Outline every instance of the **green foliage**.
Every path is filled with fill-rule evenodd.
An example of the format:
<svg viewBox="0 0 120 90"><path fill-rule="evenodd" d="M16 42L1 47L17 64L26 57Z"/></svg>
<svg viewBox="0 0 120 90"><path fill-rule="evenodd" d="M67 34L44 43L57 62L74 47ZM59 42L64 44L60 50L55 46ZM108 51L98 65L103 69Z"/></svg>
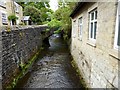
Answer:
<svg viewBox="0 0 120 90"><path fill-rule="evenodd" d="M29 58L29 62L26 64L21 63L20 66L21 67L23 68L21 68L22 70L19 75L15 77L9 86L5 87L7 89L13 90L15 88L17 84L20 79L21 78L22 78L29 69L30 67L38 57L41 50L43 50L43 47L41 47L39 51L30 59Z"/></svg>
<svg viewBox="0 0 120 90"><path fill-rule="evenodd" d="M6 88L5 86L5 90L7 89L10 90L14 90L18 82L27 72L32 65L35 61L36 59L37 61L37 57L38 58L40 53L44 48L45 47L40 47L37 53L32 56L28 61L30 61L26 64L23 64L22 62L21 67L23 67L21 73L20 71L19 75L15 76L15 77L11 83L10 82L10 86L9 84Z"/></svg>
<svg viewBox="0 0 120 90"><path fill-rule="evenodd" d="M6 28L7 32L11 32L11 30L10 26L7 26Z"/></svg>
<svg viewBox="0 0 120 90"><path fill-rule="evenodd" d="M24 24L26 23L23 22L19 23L19 25L26 25Z"/></svg>
<svg viewBox="0 0 120 90"><path fill-rule="evenodd" d="M78 64L74 61L76 60L72 60L71 63L72 67L75 69L77 74L79 75L81 84L82 84L82 88L85 88L83 89L88 90L87 88L88 88L84 78L82 78L83 76L81 72L78 67Z"/></svg>
<svg viewBox="0 0 120 90"><path fill-rule="evenodd" d="M44 31L49 32L51 30L48 28Z"/></svg>
<svg viewBox="0 0 120 90"><path fill-rule="evenodd" d="M44 48L45 47L41 47L40 50L43 50Z"/></svg>
<svg viewBox="0 0 120 90"><path fill-rule="evenodd" d="M52 19L48 24L49 27L53 27L58 28L63 24L60 23L62 22L56 19Z"/></svg>
<svg viewBox="0 0 120 90"><path fill-rule="evenodd" d="M24 9L24 15L27 16L31 16L31 19L33 23L37 24L41 24L42 23L40 18L41 18L40 14L40 10L39 10L33 6L28 5L28 7L27 5Z"/></svg>
<svg viewBox="0 0 120 90"><path fill-rule="evenodd" d="M15 21L19 18L17 17L13 14L9 16L8 15L8 20L11 21Z"/></svg>
<svg viewBox="0 0 120 90"><path fill-rule="evenodd" d="M54 34L58 34L62 31L59 29L55 31L54 30Z"/></svg>
<svg viewBox="0 0 120 90"><path fill-rule="evenodd" d="M8 18L9 21L13 21L12 22L14 26L16 24L16 20L19 18L17 17L13 14L11 15L9 15Z"/></svg>
<svg viewBox="0 0 120 90"><path fill-rule="evenodd" d="M50 17L51 13L50 15L51 11L48 9L43 7L40 9L41 15L41 21L43 22L52 20L51 19L51 15Z"/></svg>
<svg viewBox="0 0 120 90"><path fill-rule="evenodd" d="M48 2L28 2L27 1L26 6L28 5L33 6L40 10L43 6L43 8L49 7L48 8L50 7Z"/></svg>
<svg viewBox="0 0 120 90"><path fill-rule="evenodd" d="M59 5L59 9L55 11L55 14L54 12L52 19L53 17L53 19L52 24L57 26L57 24L53 24L57 22L53 22L55 19L55 21L59 21L60 25L59 24L60 28L59 29L63 30L65 35L64 36L67 40L69 36L70 38L71 34L71 20L70 15L73 10L74 6L75 6L75 2L65 2L67 3L63 2L60 2Z"/></svg>
<svg viewBox="0 0 120 90"><path fill-rule="evenodd" d="M24 16L31 16L31 19L34 24L44 24L48 23L51 19L51 17L52 13L53 13L51 9L49 9L49 5L48 2L27 2L26 4L24 3L25 4L21 6L27 5L24 7Z"/></svg>
<svg viewBox="0 0 120 90"><path fill-rule="evenodd" d="M19 66L22 68L20 69L23 69L25 65L25 64L21 62Z"/></svg>

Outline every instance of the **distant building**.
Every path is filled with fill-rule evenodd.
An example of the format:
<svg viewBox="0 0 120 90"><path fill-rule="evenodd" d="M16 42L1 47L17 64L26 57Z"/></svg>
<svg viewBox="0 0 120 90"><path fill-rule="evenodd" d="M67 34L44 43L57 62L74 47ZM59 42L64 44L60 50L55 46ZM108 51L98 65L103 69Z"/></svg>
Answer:
<svg viewBox="0 0 120 90"><path fill-rule="evenodd" d="M15 9L14 10L15 14L18 18L16 22L17 25L20 24L23 17L22 5L21 7L18 3L14 2L14 5Z"/></svg>
<svg viewBox="0 0 120 90"><path fill-rule="evenodd" d="M22 7L18 4L12 0L7 0L7 2L4 2L0 1L0 26L8 25L12 25L12 23L8 20L8 16L13 14L17 15L15 16L19 18L16 20L16 24L19 24L21 21L23 17L23 14Z"/></svg>
<svg viewBox="0 0 120 90"><path fill-rule="evenodd" d="M120 1L118 2L104 2L100 1L102 2L79 2L75 9L70 16L71 16L72 20L72 28L71 53L86 83L89 88L119 88L120 90L120 75L119 77L120 72L120 68L118 67L120 63Z"/></svg>
<svg viewBox="0 0 120 90"><path fill-rule="evenodd" d="M31 17L29 16L23 16L23 20L22 20L25 24L26 25L31 25L32 24Z"/></svg>

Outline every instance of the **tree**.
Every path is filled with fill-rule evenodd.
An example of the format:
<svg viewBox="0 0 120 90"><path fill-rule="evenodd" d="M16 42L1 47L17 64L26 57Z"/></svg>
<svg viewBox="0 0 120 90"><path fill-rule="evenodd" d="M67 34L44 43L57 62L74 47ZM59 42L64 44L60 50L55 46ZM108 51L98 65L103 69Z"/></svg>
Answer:
<svg viewBox="0 0 120 90"><path fill-rule="evenodd" d="M51 14L53 13L50 9L42 7L40 10L41 14L41 21L43 22L52 20L51 19Z"/></svg>
<svg viewBox="0 0 120 90"><path fill-rule="evenodd" d="M34 24L45 24L51 20L51 14L53 13L52 10L49 9L50 6L49 6L48 2L26 2L28 3L23 3L27 6L24 7L24 15L32 16L31 17L31 18ZM25 5L21 5L23 6Z"/></svg>
<svg viewBox="0 0 120 90"><path fill-rule="evenodd" d="M61 22L61 30L63 30L66 37L70 37L71 35L71 20L70 15L76 3L74 2L60 2L59 5L60 3L59 7L60 6L58 9L58 11L57 9L53 16L54 18ZM62 4L63 3L65 4Z"/></svg>
<svg viewBox="0 0 120 90"><path fill-rule="evenodd" d="M33 6L40 10L42 7L47 8L49 8L50 7L48 3L49 2L28 2L27 1L26 6L28 5Z"/></svg>
<svg viewBox="0 0 120 90"><path fill-rule="evenodd" d="M24 15L27 16L31 16L31 19L34 24L41 24L42 23L41 18L40 10L39 10L33 6L29 6L31 5L27 6L24 8Z"/></svg>
<svg viewBox="0 0 120 90"><path fill-rule="evenodd" d="M60 28L61 26L61 22L56 19L52 19L49 23L48 21L48 25L49 27Z"/></svg>

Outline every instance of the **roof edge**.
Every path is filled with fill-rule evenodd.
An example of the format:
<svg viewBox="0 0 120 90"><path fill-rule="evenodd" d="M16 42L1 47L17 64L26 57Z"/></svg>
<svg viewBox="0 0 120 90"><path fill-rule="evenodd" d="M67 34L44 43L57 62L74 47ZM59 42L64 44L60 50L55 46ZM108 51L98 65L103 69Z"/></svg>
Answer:
<svg viewBox="0 0 120 90"><path fill-rule="evenodd" d="M78 2L78 3L75 8L70 15L70 17L74 17L78 11L85 2Z"/></svg>

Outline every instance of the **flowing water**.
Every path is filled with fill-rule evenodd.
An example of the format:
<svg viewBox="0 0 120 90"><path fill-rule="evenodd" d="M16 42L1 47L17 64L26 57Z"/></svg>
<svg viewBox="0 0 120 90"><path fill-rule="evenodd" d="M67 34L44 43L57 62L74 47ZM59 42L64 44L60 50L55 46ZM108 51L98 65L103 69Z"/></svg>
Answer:
<svg viewBox="0 0 120 90"><path fill-rule="evenodd" d="M82 88L82 84L80 82L79 77L76 73L75 69L72 67L71 63L72 59L69 51L68 48L67 44L64 42L63 38L61 38L59 34L54 34L49 38L50 46L50 47L45 49L45 50L41 52L40 56L36 62L33 65L29 71L18 83L17 88L21 88L19 89L26 88Z"/></svg>

